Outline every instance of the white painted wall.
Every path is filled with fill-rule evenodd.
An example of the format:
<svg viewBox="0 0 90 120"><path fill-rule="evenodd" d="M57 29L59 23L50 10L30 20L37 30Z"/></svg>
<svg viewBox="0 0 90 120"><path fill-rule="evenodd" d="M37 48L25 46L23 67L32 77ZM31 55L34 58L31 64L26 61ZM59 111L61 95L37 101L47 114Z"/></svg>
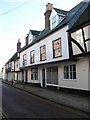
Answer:
<svg viewBox="0 0 90 120"><path fill-rule="evenodd" d="M7 80L8 79L10 82L12 80L12 76L11 72L8 72Z"/></svg>
<svg viewBox="0 0 90 120"><path fill-rule="evenodd" d="M47 37L36 43L32 46L25 50L20 53L20 67L22 67L23 55L26 54L27 61L27 65L25 66L30 66L39 64L43 63L47 63L49 62L62 60L67 59L69 58L68 47L68 41L67 32L66 32L68 28L67 26L66 26L62 28L56 32ZM53 52L52 41L57 39L60 38L61 36L61 44L62 52L62 56L57 58L53 58ZM46 61L40 61L40 46L44 46L42 45L46 45ZM34 64L30 64L30 52L32 51L35 50L35 62Z"/></svg>
<svg viewBox="0 0 90 120"><path fill-rule="evenodd" d="M18 72L18 80L21 81L22 81L22 72Z"/></svg>
<svg viewBox="0 0 90 120"><path fill-rule="evenodd" d="M15 73L15 80L17 80L17 73Z"/></svg>
<svg viewBox="0 0 90 120"><path fill-rule="evenodd" d="M64 80L63 72L63 68L65 64L67 65L72 63L70 62L71 63L64 63L59 65L59 86L65 88L71 88L75 89L88 90L88 79L89 81L88 77L88 73L89 65L88 58L81 58L77 63L76 61L76 66L77 76L76 80Z"/></svg>

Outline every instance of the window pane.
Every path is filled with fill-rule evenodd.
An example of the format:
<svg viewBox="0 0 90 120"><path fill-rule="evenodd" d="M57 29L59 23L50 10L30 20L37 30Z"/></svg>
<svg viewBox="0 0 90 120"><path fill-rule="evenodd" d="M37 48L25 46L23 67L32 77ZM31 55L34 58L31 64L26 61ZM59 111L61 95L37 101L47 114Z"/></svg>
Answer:
<svg viewBox="0 0 90 120"><path fill-rule="evenodd" d="M57 57L61 56L61 54L60 49L56 49L58 50L55 50L55 57Z"/></svg>
<svg viewBox="0 0 90 120"><path fill-rule="evenodd" d="M73 79L76 79L76 72L73 72Z"/></svg>
<svg viewBox="0 0 90 120"><path fill-rule="evenodd" d="M54 40L54 49L57 49L61 47L60 44L60 40L56 40L55 42Z"/></svg>
<svg viewBox="0 0 90 120"><path fill-rule="evenodd" d="M41 47L40 48L40 60L43 61L41 60L46 60L46 46L45 45Z"/></svg>
<svg viewBox="0 0 90 120"><path fill-rule="evenodd" d="M30 54L30 63L34 63L35 61L35 51L31 51Z"/></svg>
<svg viewBox="0 0 90 120"><path fill-rule="evenodd" d="M70 73L70 79L74 78L73 77L73 73L71 71Z"/></svg>
<svg viewBox="0 0 90 120"><path fill-rule="evenodd" d="M69 66L64 66L64 79L69 79Z"/></svg>
<svg viewBox="0 0 90 120"><path fill-rule="evenodd" d="M31 80L38 80L38 68L32 68L31 71Z"/></svg>
<svg viewBox="0 0 90 120"><path fill-rule="evenodd" d="M26 54L23 55L23 60L26 60Z"/></svg>
<svg viewBox="0 0 90 120"><path fill-rule="evenodd" d="M57 57L61 56L61 40L59 39L54 41L53 42L53 49L54 55L53 53L54 56L52 57Z"/></svg>
<svg viewBox="0 0 90 120"><path fill-rule="evenodd" d="M74 66L70 65L70 71L72 71L72 67Z"/></svg>
<svg viewBox="0 0 90 120"><path fill-rule="evenodd" d="M73 65L73 71L76 71L76 65Z"/></svg>
<svg viewBox="0 0 90 120"><path fill-rule="evenodd" d="M41 49L41 54L44 53L45 53L45 46L42 46Z"/></svg>
<svg viewBox="0 0 90 120"><path fill-rule="evenodd" d="M42 54L41 56L41 60L45 60L46 58L46 54Z"/></svg>

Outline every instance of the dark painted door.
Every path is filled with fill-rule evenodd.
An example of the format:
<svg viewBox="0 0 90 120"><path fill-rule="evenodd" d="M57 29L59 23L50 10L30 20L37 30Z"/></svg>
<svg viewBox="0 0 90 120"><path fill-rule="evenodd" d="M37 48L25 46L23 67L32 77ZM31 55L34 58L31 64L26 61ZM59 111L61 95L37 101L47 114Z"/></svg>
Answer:
<svg viewBox="0 0 90 120"><path fill-rule="evenodd" d="M27 69L25 72L25 79L26 79L25 83L27 83Z"/></svg>
<svg viewBox="0 0 90 120"><path fill-rule="evenodd" d="M42 82L43 80L42 84L43 82L43 87L45 87L45 69L43 67L42 72Z"/></svg>

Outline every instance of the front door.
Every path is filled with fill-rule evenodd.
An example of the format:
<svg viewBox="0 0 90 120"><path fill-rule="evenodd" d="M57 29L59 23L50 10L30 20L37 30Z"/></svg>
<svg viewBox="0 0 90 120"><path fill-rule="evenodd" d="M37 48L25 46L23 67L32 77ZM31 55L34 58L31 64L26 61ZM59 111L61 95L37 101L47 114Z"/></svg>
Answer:
<svg viewBox="0 0 90 120"><path fill-rule="evenodd" d="M25 83L27 83L27 69L25 72L25 79L26 79Z"/></svg>
<svg viewBox="0 0 90 120"><path fill-rule="evenodd" d="M42 82L44 88L45 86L45 68L43 68L42 71Z"/></svg>

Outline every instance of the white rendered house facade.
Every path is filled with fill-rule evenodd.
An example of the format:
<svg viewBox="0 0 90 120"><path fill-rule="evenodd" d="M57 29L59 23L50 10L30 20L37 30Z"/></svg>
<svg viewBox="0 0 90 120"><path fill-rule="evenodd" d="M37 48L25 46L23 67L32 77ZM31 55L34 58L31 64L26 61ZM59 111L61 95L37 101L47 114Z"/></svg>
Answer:
<svg viewBox="0 0 90 120"><path fill-rule="evenodd" d="M68 88L80 90L84 90L88 91L89 89L88 84L90 77L90 56L85 56L87 57L81 56L83 57L78 57L72 60L72 58L70 61L70 48L68 40L69 38L68 36L69 34L67 30L69 29L68 26L68 24L65 25L61 27L57 30L49 34L28 47L20 52L20 67L23 69L24 73L24 81L26 81L29 83L38 83L43 87L51 86L55 86L59 88ZM57 27L58 21L57 13L54 11L56 10L52 10L50 18L50 27L53 31L54 28L52 26L52 18L56 15L56 23L55 27ZM75 44L72 43L73 53L73 55L80 54L80 51ZM82 41L82 37L80 37L81 34L77 29L76 33L72 33L71 36L75 37L74 38L78 37L80 42ZM88 33L87 27L83 29L86 34L85 37L87 37ZM89 45L90 42L87 43L88 51L86 52L90 52ZM26 63L25 65L22 64L24 59L23 59L25 55L25 59ZM83 46L83 43L78 43L82 46ZM63 18L61 22L64 22L62 21L66 19L64 18ZM41 59L41 56L43 56L43 59ZM75 34L79 33L78 34L78 35ZM59 45L54 45L57 44ZM88 27L89 29L89 26Z"/></svg>
<svg viewBox="0 0 90 120"><path fill-rule="evenodd" d="M90 26L90 20L87 15L89 15L88 11L90 10L90 2L81 2L80 4L76 6L68 12L54 8L53 7L51 11L49 10L45 12L46 17L49 16L47 20L47 18L45 18L46 22L46 28L38 34L38 36L34 38L31 42L19 50L20 55L19 59L15 60L14 65L15 63L15 72L16 76L15 79L17 79L17 72L18 74L18 80L24 80L24 82L29 83L38 84L42 87L54 86L54 87L71 89L88 91L90 90L89 86L90 76L90 36L89 32ZM29 35L29 41L33 38L33 34L31 37L31 30ZM50 24L49 26L49 22L50 20ZM49 5L51 8L50 4Z"/></svg>

